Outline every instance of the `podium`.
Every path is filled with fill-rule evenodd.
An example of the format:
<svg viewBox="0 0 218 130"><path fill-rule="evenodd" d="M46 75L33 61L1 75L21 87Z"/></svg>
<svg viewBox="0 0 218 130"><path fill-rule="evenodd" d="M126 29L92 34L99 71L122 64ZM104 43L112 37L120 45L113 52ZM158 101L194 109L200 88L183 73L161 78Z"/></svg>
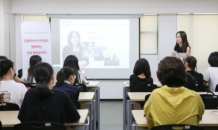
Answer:
<svg viewBox="0 0 218 130"><path fill-rule="evenodd" d="M189 56L191 56L191 53L172 53L172 56L175 57L182 59L180 60L184 60Z"/></svg>

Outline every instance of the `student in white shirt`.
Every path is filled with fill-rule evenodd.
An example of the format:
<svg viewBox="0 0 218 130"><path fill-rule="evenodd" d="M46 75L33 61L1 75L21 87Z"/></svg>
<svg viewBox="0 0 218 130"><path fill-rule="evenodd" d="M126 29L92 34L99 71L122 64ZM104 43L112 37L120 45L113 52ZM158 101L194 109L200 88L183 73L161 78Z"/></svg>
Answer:
<svg viewBox="0 0 218 130"><path fill-rule="evenodd" d="M0 63L0 101L3 102L9 102L17 104L20 107L24 98L24 96L27 90L25 86L23 84L15 82L13 79L14 75L13 62L9 60L1 60Z"/></svg>
<svg viewBox="0 0 218 130"><path fill-rule="evenodd" d="M38 55L32 55L30 58L29 63L29 67L24 73L21 79L22 82L25 83L36 83L35 78L33 76L33 69L36 64L42 61L42 58Z"/></svg>
<svg viewBox="0 0 218 130"><path fill-rule="evenodd" d="M211 67L207 68L207 69L204 75L204 80L209 83L209 85L210 91L215 92L216 88L216 86L218 83L218 52L212 52L209 57L208 59L208 63L209 63Z"/></svg>
<svg viewBox="0 0 218 130"><path fill-rule="evenodd" d="M63 67L69 67L75 70L77 70L76 75L76 79L74 84L78 84L77 83L81 84L87 81L86 80L86 79L84 75L80 70L80 67L79 66L77 57L73 55L68 55L70 56L67 56L64 62L64 63Z"/></svg>

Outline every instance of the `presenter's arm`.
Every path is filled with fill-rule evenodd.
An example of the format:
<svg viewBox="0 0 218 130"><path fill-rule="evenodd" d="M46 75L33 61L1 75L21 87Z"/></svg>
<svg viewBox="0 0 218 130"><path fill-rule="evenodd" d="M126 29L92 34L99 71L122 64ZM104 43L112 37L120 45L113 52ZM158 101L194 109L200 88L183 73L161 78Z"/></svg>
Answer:
<svg viewBox="0 0 218 130"><path fill-rule="evenodd" d="M187 47L186 53L190 53L190 47Z"/></svg>

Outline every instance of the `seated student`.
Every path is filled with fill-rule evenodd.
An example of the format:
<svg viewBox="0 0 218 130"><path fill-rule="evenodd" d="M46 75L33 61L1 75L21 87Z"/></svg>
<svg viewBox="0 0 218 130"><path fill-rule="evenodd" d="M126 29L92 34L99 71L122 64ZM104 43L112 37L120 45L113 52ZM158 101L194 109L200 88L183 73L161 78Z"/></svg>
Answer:
<svg viewBox="0 0 218 130"><path fill-rule="evenodd" d="M195 71L197 62L196 58L192 56L190 56L186 58L184 62L184 65L186 70L187 80L187 84L197 83L199 84L203 84L203 76L202 74Z"/></svg>
<svg viewBox="0 0 218 130"><path fill-rule="evenodd" d="M152 83L153 85L153 79L151 78L151 74L149 62L145 59L143 58L138 60L137 60L135 64L133 72L134 74L133 73L130 77L130 85L138 84L143 83Z"/></svg>
<svg viewBox="0 0 218 130"><path fill-rule="evenodd" d="M81 84L86 82L85 76L84 75L80 70L79 63L77 57L73 55L69 55L69 57L68 55L64 61L64 63L63 67L69 67L75 70L76 70L76 76L75 83L74 84L78 83Z"/></svg>
<svg viewBox="0 0 218 130"><path fill-rule="evenodd" d="M15 72L13 79L14 81L20 83L21 81L21 80L18 76L17 78L17 74ZM0 61L3 60L8 59L6 56L0 56Z"/></svg>
<svg viewBox="0 0 218 130"><path fill-rule="evenodd" d="M23 84L15 82L13 79L14 75L13 62L7 59L5 60L1 60L0 63L0 101L3 102L9 102L17 104L20 107L22 103L24 96L27 90L25 86Z"/></svg>
<svg viewBox="0 0 218 130"><path fill-rule="evenodd" d="M65 67L63 68L58 72L56 78L57 76L57 81L55 87L54 85L53 89L60 90L61 90L67 93L70 98L70 99L77 100L78 100L79 94L79 90L77 86L73 86L76 76L75 75L75 71L73 70L69 67Z"/></svg>
<svg viewBox="0 0 218 130"><path fill-rule="evenodd" d="M66 122L75 122L79 120L80 116L69 97L65 92L58 90L52 90L53 85L55 81L54 75L53 72L53 68L48 63L40 62L34 66L33 73L33 75L37 83L35 88L29 89L26 93L25 97L18 115L18 119L22 122L33 121L40 121L55 122L64 124Z"/></svg>
<svg viewBox="0 0 218 130"><path fill-rule="evenodd" d="M157 76L159 80L164 86L153 91L144 106L144 117L145 115L148 123L148 127L149 129L155 126L170 124L183 124L198 125L198 124L201 119L204 112L204 104L199 94L195 92L184 87L183 87L186 82L186 77L185 68L183 63L180 58L172 57L167 57L160 61L160 62L158 66L157 75Z"/></svg>
<svg viewBox="0 0 218 130"><path fill-rule="evenodd" d="M209 85L210 91L215 92L216 88L216 86L218 83L218 52L212 52L209 57L208 59L208 63L209 63L211 67L207 68L207 69L204 75L204 80L209 83Z"/></svg>
<svg viewBox="0 0 218 130"><path fill-rule="evenodd" d="M36 64L42 61L41 57L38 55L33 55L30 57L29 64L29 68L26 70L21 78L21 81L24 83L36 83L36 82L33 76L33 69Z"/></svg>

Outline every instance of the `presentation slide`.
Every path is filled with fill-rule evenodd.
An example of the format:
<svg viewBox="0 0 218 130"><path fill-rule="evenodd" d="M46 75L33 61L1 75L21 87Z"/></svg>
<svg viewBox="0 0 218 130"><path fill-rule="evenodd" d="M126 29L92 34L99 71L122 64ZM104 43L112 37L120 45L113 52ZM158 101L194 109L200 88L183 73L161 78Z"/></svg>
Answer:
<svg viewBox="0 0 218 130"><path fill-rule="evenodd" d="M81 19L77 20L73 19L67 20L69 19L60 19L59 23L60 31L60 64L63 64L65 58L69 55L76 55L79 61L80 68L96 68L100 69L115 68L129 69L130 65L130 20L99 20Z"/></svg>

